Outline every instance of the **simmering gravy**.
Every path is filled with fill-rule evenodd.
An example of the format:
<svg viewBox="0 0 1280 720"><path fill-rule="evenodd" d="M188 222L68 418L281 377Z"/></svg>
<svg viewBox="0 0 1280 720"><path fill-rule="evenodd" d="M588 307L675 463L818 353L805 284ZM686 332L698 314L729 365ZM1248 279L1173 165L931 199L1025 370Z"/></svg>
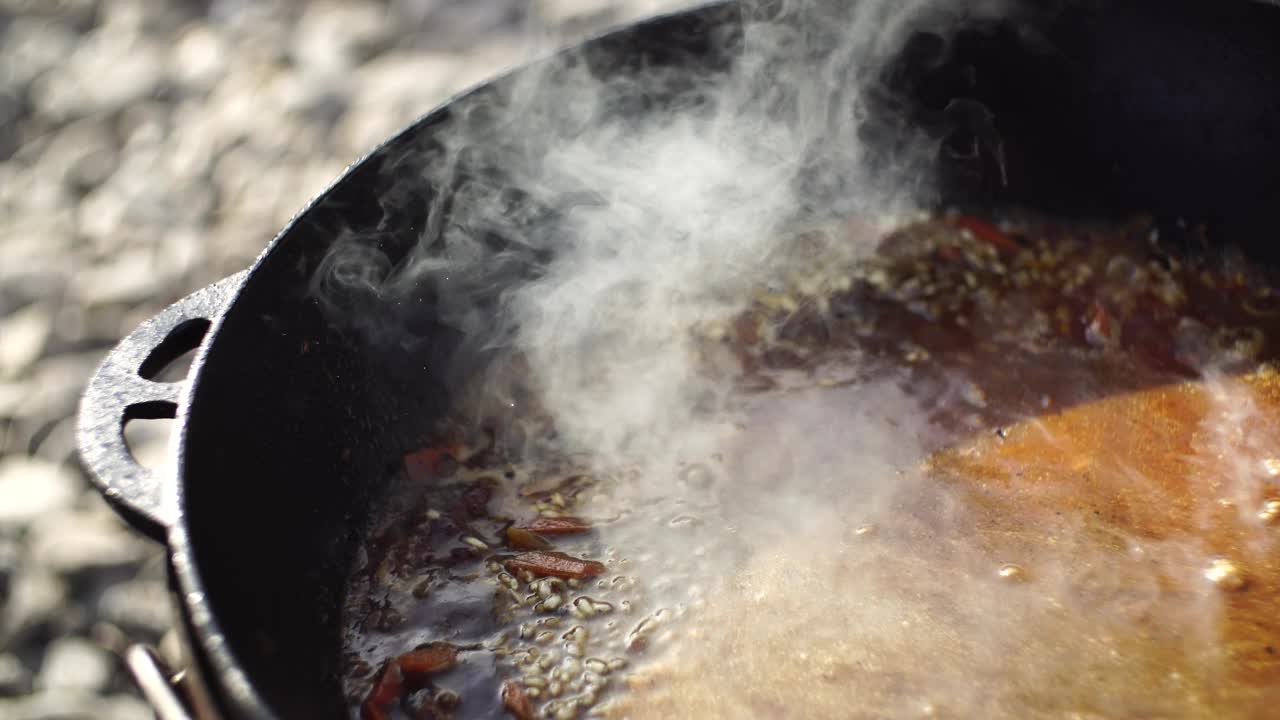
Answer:
<svg viewBox="0 0 1280 720"><path fill-rule="evenodd" d="M1249 404L1261 426L1239 428L1247 434L1272 434L1280 429L1280 376L1268 371L1214 384L1186 383L1112 397L1026 422L933 456L919 469L940 483L908 483L885 522L846 533L841 527L799 528L794 538L756 556L703 611L666 657L636 673L610 710L612 717L751 717L1270 718L1280 697L1280 494L1271 482L1275 459L1246 452L1237 457L1217 454L1225 415Z"/></svg>
<svg viewBox="0 0 1280 720"><path fill-rule="evenodd" d="M1000 224L946 215L900 227L884 236L871 253L830 254L841 235L866 229L830 228L797 239L776 278L734 313L673 339L712 389L688 432L701 440L698 453L624 463L556 443L556 419L535 405L449 424L404 457L397 484L351 584L347 607L348 689L353 715L368 720L397 717L635 718L718 717L1262 718L1280 699L1280 377L1274 367L1280 318L1274 279L1245 264L1193 259L1164 250L1144 222L1105 227L1026 219ZM486 377L485 392L509 394L524 381L518 372Z"/></svg>

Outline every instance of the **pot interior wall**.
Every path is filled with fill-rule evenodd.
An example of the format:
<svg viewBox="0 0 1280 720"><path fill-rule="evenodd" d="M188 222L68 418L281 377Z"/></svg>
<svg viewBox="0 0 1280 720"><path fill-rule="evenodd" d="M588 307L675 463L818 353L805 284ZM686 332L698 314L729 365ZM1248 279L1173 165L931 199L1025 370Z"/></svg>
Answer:
<svg viewBox="0 0 1280 720"><path fill-rule="evenodd" d="M347 575L389 467L448 408L450 380L437 372L461 338L433 320L430 287L413 302L388 305L375 296L353 297L341 318L326 312L311 291L311 278L333 242L347 231L373 235L392 259L409 251L424 230L437 189L423 183L423 169L442 159L438 138L454 122L483 108L483 92L425 119L372 155L286 230L230 310L202 368L190 412L181 464L183 521L208 604L265 705L282 717L337 718L346 712L337 675L340 650L340 609ZM941 58L909 50L888 77L910 121L928 128L941 145L967 128L948 126L944 109L956 97L974 97L992 109L1007 152L1008 185L994 182L982 159L943 159L941 202L995 207L1011 203L1068 215L1153 211L1175 228L1177 217L1210 222L1216 237L1231 237L1259 257L1274 258L1270 205L1280 199L1280 78L1280 9L1262 4L1167 2L1110 3L1106 12L1078 8L1047 17L1048 46L1007 27L966 32ZM733 37L734 7L714 6L603 38L575 58L605 73L678 66L691 73L715 72L726 60L709 49ZM642 113L666 99L619 96L619 112ZM396 333L370 332L369 318L388 319Z"/></svg>
<svg viewBox="0 0 1280 720"><path fill-rule="evenodd" d="M187 421L185 454L181 459L183 520L207 602L225 634L231 652L253 682L262 701L279 717L334 718L346 716L337 670L340 658L340 607L349 570L373 506L397 460L449 406L449 386L437 372L458 342L455 332L432 321L430 290L408 307L387 307L376 297L351 296L340 318L326 314L312 292L310 282L334 240L346 232L378 237L378 246L393 257L404 255L418 239L437 191L424 182L422 168L441 160L437 138L459 116L484 103L484 92L429 116L375 152L286 229L229 311L202 367ZM731 27L732 9L713 9L657 22L597 42L580 59L606 73L633 67L710 67L708 45L721 27ZM222 697L234 713L255 713L255 707ZM373 317L389 323L370 326Z"/></svg>

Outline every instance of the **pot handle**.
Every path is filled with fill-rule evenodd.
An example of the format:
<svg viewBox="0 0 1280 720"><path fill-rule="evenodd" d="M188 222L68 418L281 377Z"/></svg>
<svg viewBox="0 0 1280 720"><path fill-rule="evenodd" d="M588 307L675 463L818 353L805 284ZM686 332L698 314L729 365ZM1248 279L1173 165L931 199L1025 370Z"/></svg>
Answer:
<svg viewBox="0 0 1280 720"><path fill-rule="evenodd" d="M194 714L188 710L189 705L181 689L186 677L185 673L171 673L150 646L137 644L128 648L124 655L125 663L139 690L151 708L157 720L193 720Z"/></svg>
<svg viewBox="0 0 1280 720"><path fill-rule="evenodd" d="M167 479L137 463L125 442L124 426L129 420L175 418L184 399L188 379L174 382L160 382L153 379L172 361L201 345L210 327L237 294L248 272L243 270L179 300L139 326L108 353L90 381L80 403L77 430L78 452L93 482L112 507L138 530L163 543L167 528L175 521L177 508L164 488Z"/></svg>

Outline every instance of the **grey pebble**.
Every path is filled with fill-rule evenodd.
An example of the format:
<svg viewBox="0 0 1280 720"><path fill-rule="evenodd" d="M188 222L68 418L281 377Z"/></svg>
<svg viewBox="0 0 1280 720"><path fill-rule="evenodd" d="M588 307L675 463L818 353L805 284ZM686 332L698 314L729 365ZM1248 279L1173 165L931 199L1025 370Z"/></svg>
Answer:
<svg viewBox="0 0 1280 720"><path fill-rule="evenodd" d="M0 498L4 498L4 502L0 502L0 532L21 528L40 518L70 506L83 484L71 469L40 459L9 456L0 459Z"/></svg>
<svg viewBox="0 0 1280 720"><path fill-rule="evenodd" d="M394 31L385 3L372 2L368 0L346 0L342 2L331 0L321 0L307 5L295 28L291 48L292 57L307 72L324 74L344 71L371 57L384 48Z"/></svg>
<svg viewBox="0 0 1280 720"><path fill-rule="evenodd" d="M96 610L101 618L116 625L127 633L160 638L171 626L173 618L170 596L166 582L159 580L133 580L109 586L99 597Z"/></svg>
<svg viewBox="0 0 1280 720"><path fill-rule="evenodd" d="M0 318L0 380L11 380L16 378L27 370L41 355L52 331L53 313L50 307L42 303L34 303Z"/></svg>
<svg viewBox="0 0 1280 720"><path fill-rule="evenodd" d="M42 425L34 435L27 440L27 449L36 457L58 464L65 464L78 462L75 432L75 419L69 417Z"/></svg>
<svg viewBox="0 0 1280 720"><path fill-rule="evenodd" d="M25 385L17 382L8 382L0 381L0 418L12 417L20 406L27 394L27 389Z"/></svg>
<svg viewBox="0 0 1280 720"><path fill-rule="evenodd" d="M97 692L106 688L114 670L114 661L107 653L88 640L77 637L65 637L54 641L47 649L35 683L38 688L51 691L84 691Z"/></svg>
<svg viewBox="0 0 1280 720"><path fill-rule="evenodd" d="M20 560L20 546L16 539L0 537L0 602L9 597L10 592L13 581L18 571Z"/></svg>
<svg viewBox="0 0 1280 720"><path fill-rule="evenodd" d="M366 64L353 73L353 95L349 109L334 132L342 147L352 154L364 152L432 107L458 89L458 77L464 68L458 58L439 54L424 54L396 50Z"/></svg>
<svg viewBox="0 0 1280 720"><path fill-rule="evenodd" d="M53 574L40 568L26 567L20 569L12 583L8 600L0 617L0 646L15 648L32 638L67 625L74 625L76 618L71 617L66 604L68 593L67 584Z"/></svg>
<svg viewBox="0 0 1280 720"><path fill-rule="evenodd" d="M30 81L44 72L56 66L69 55L77 40L76 32L58 21L47 18L28 16L20 16L13 19L4 30L0 43L0 57L7 72L0 74L0 83L5 83L16 89L23 89Z"/></svg>
<svg viewBox="0 0 1280 720"><path fill-rule="evenodd" d="M7 720L154 720L154 715L140 699L129 695L116 695L104 696L85 691L74 691L57 690L41 692L37 694L13 699L0 699L0 718Z"/></svg>
<svg viewBox="0 0 1280 720"><path fill-rule="evenodd" d="M23 396L13 410L13 416L36 423L68 417L74 414L78 401L87 381L100 362L104 354L103 349L81 353L70 353L44 358L31 369ZM0 459L0 470L4 469L4 461ZM0 519L5 514L0 508Z"/></svg>
<svg viewBox="0 0 1280 720"><path fill-rule="evenodd" d="M57 132L46 144L40 156L39 162L43 171L76 189L91 188L103 182L115 169L117 162L117 141L110 129L97 120L87 119L69 124Z"/></svg>
<svg viewBox="0 0 1280 720"><path fill-rule="evenodd" d="M61 63L35 79L31 86L32 101L38 111L56 120L65 120L118 111L133 102L152 96L162 77L164 58L158 46L145 37L98 28L79 41L69 56Z"/></svg>
<svg viewBox="0 0 1280 720"><path fill-rule="evenodd" d="M76 286L76 292L81 302L89 308L101 305L116 304L135 304L153 297L157 291L157 284L164 274L154 261L154 251L144 246L118 252L112 259L89 270L82 274Z"/></svg>
<svg viewBox="0 0 1280 720"><path fill-rule="evenodd" d="M0 697L7 697L24 694L30 691L31 685L31 674L19 659L12 654L4 653L0 655Z"/></svg>
<svg viewBox="0 0 1280 720"><path fill-rule="evenodd" d="M144 557L146 541L133 534L105 508L88 511L76 510L46 514L31 524L26 540L28 557L31 562L40 567L65 576L77 576L91 572L132 567Z"/></svg>
<svg viewBox="0 0 1280 720"><path fill-rule="evenodd" d="M223 73L226 56L229 51L227 39L213 27L203 21L187 25L173 44L170 52L169 71L174 82L194 90L205 91L215 84Z"/></svg>

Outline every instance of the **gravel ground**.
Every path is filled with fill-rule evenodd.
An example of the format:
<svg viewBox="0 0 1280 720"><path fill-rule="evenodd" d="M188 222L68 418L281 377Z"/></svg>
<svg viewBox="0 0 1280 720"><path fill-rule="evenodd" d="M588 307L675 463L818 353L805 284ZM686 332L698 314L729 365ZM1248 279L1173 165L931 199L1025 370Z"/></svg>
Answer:
<svg viewBox="0 0 1280 720"><path fill-rule="evenodd" d="M74 411L87 378L108 348L141 321L192 290L245 267L293 213L369 147L452 93L546 47L680 2L660 0L0 0L0 720L93 718L127 720L150 718L116 656L129 642L146 641L173 650L162 550L124 527L90 488L74 454ZM133 422L128 435L137 457L154 468L164 463L165 424Z"/></svg>

